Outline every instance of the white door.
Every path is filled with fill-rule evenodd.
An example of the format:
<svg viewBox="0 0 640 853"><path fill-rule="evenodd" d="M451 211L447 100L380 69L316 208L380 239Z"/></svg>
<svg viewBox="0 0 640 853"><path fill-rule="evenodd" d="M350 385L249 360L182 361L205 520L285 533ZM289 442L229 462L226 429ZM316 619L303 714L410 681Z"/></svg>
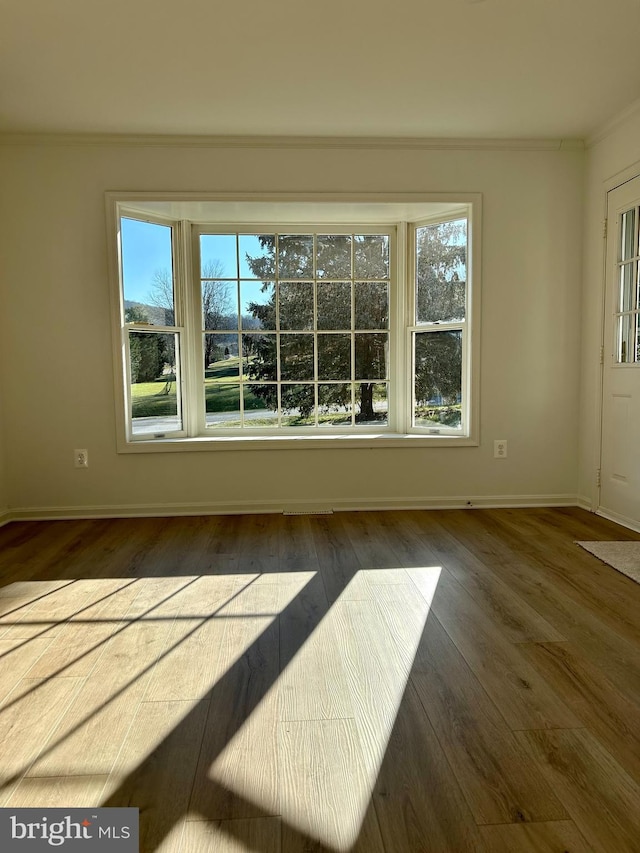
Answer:
<svg viewBox="0 0 640 853"><path fill-rule="evenodd" d="M640 293L639 285L640 176L608 193L608 233L606 259L606 283L605 308L600 507L602 513L637 527L640 523Z"/></svg>

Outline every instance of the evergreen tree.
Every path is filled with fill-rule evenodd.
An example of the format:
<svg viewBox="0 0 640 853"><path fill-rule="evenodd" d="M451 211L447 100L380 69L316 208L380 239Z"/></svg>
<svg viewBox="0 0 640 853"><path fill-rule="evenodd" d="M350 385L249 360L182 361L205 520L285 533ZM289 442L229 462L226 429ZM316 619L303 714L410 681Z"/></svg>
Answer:
<svg viewBox="0 0 640 853"><path fill-rule="evenodd" d="M313 277L315 269L317 314L318 380L343 380L343 384L320 385L319 401L322 411L336 410L350 406L349 381L356 380L357 421L372 422L378 417L374 406L375 383L387 380L389 297L386 281L389 275L388 239L377 235L354 236L333 234L317 236L315 259L312 235L280 235L277 248L275 235L260 235L261 255L245 257L253 275L262 282L263 301L250 303L249 310L262 334L243 334L243 351L253 394L261 398L267 407L276 411L278 404L277 385L259 384L278 380L277 328L280 334L280 378L297 384L282 386L282 405L285 412L297 411L303 418L312 415L314 410L314 301ZM416 325L461 320L465 317L466 279L466 220L460 220L416 228ZM416 401L422 403L440 396L445 402L456 402L460 391L461 335L456 331L416 335ZM279 283L276 290L276 267Z"/></svg>
<svg viewBox="0 0 640 853"><path fill-rule="evenodd" d="M417 228L416 240L416 320L418 324L459 321L465 318L466 280L466 219ZM415 396L417 404L440 398L445 405L457 403L461 389L461 333L453 330L416 335L415 352Z"/></svg>
<svg viewBox="0 0 640 853"><path fill-rule="evenodd" d="M173 336L164 333L138 332L134 331L129 334L130 367L132 383L152 382L161 377L167 364L175 366L175 356L173 342ZM128 324L132 322L149 323L148 317L141 307L133 306L125 309L125 320Z"/></svg>
<svg viewBox="0 0 640 853"><path fill-rule="evenodd" d="M276 246L274 234L259 237L263 254L258 257L246 256L252 274L263 281L262 291L269 296L264 302L249 304L249 311L259 322L264 335L243 335L243 348L248 359L248 376L257 382L277 380L276 336L267 332L278 327L281 332L292 332L280 336L280 378L301 383L282 386L282 404L284 411L298 411L303 418L314 413L314 386L302 384L314 380L314 294L312 278L314 269L313 238L309 235L286 235L280 237L278 248L278 277L300 280L279 283L277 311L275 286ZM324 235L317 238L316 274L317 278L318 380L344 380L345 384L321 386L321 408L327 411L350 406L351 397L346 384L352 377L351 357L352 305L351 282L351 235ZM388 240L376 235L355 237L354 255L355 275L365 280L355 283L355 308L354 327L362 332L355 335L355 380L362 380L357 387L358 409L356 420L369 421L376 419L373 379L386 380L387 333L363 330L388 329L388 292L386 283L366 280L388 277ZM277 386L251 384L251 391L271 409L277 410ZM322 334L325 330L341 334Z"/></svg>
<svg viewBox="0 0 640 853"><path fill-rule="evenodd" d="M466 220L457 220L418 228L416 235L416 282L417 322L422 323L442 321L462 320L465 316L466 258Z"/></svg>

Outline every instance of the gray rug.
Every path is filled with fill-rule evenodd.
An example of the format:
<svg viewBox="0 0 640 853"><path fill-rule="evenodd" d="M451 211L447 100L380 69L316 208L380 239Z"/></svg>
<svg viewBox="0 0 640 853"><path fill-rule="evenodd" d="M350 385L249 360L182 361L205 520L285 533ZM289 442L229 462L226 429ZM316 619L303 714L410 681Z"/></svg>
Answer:
<svg viewBox="0 0 640 853"><path fill-rule="evenodd" d="M578 541L577 544L620 572L640 584L640 541Z"/></svg>

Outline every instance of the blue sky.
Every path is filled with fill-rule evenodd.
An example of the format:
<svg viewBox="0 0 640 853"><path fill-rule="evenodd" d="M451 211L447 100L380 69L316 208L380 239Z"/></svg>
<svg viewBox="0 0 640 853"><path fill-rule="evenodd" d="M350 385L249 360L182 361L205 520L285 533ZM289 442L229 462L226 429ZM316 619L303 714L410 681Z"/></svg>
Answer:
<svg viewBox="0 0 640 853"><path fill-rule="evenodd" d="M126 218L122 218L121 223L122 254L124 289L124 299L149 304L154 272L172 269L171 240L171 227Z"/></svg>
<svg viewBox="0 0 640 853"><path fill-rule="evenodd" d="M170 272L172 268L171 241L171 227L122 217L121 224L123 276L125 300L148 304L152 302L154 273L164 271ZM235 279L237 272L236 235L226 235L204 235L201 240L201 262L204 268L208 262L216 262L222 266L222 277ZM262 253L258 237L253 235L239 235L240 277L252 277L245 258L247 253L254 257ZM251 288L243 288L243 296L250 292L255 290ZM251 299L255 299L257 294L251 293Z"/></svg>

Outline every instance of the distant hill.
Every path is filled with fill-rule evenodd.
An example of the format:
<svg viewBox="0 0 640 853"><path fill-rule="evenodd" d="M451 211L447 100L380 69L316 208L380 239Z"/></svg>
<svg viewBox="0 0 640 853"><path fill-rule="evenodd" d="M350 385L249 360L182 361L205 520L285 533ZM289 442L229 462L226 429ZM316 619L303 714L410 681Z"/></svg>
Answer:
<svg viewBox="0 0 640 853"><path fill-rule="evenodd" d="M135 308L144 314L150 324L162 326L169 326L174 324L173 311L170 309L129 300L124 300L124 310Z"/></svg>
<svg viewBox="0 0 640 853"><path fill-rule="evenodd" d="M135 308L139 310L147 319L150 324L162 326L174 326L173 311L170 309L129 300L124 300L124 310ZM246 331L249 330L259 330L262 328L261 321L249 314L242 314L242 329ZM237 315L228 315L218 319L216 328L234 329L237 325ZM220 335L220 342L222 342L224 337L229 337L229 341L235 341L237 335L233 332L228 336ZM236 343L236 355L237 353L237 341Z"/></svg>

